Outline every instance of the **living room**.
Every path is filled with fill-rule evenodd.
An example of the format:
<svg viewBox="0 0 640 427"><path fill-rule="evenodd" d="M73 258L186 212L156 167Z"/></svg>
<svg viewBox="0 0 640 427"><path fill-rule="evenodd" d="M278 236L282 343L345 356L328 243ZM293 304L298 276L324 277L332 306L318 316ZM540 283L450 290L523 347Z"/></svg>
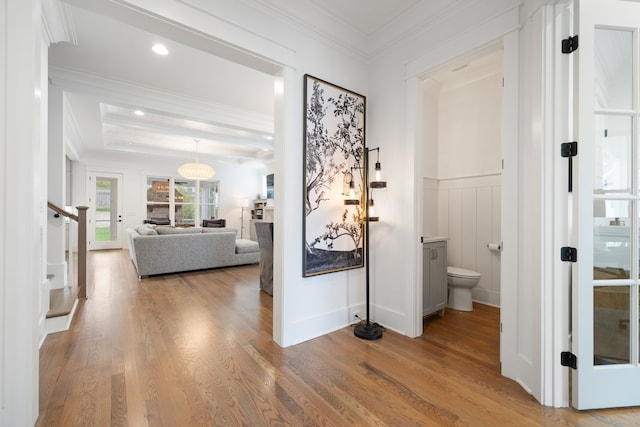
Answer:
<svg viewBox="0 0 640 427"><path fill-rule="evenodd" d="M240 224L242 213L238 201L266 197L265 176L273 168L273 76L224 59L101 14L69 6L77 43L60 42L49 48L50 114L53 120L49 146L62 145L61 150L72 162L67 163L65 205L86 205L90 207L89 215L95 214L95 182L88 177L116 173L119 206L113 208L120 216L122 229L134 227L148 217L146 192L149 180L168 180L181 178L176 169L183 163L196 162L211 165L216 175L206 180L217 184L216 207L210 214L226 219L228 227L248 231L249 223ZM168 55L158 55L150 49L159 39L168 47ZM89 230L89 249L97 249L93 245L92 230ZM112 247L126 247L121 237ZM53 181L60 166L51 166ZM191 219L201 224L201 211L195 208L198 218ZM54 120L62 116L63 127L56 126ZM61 162L57 155L49 162Z"/></svg>

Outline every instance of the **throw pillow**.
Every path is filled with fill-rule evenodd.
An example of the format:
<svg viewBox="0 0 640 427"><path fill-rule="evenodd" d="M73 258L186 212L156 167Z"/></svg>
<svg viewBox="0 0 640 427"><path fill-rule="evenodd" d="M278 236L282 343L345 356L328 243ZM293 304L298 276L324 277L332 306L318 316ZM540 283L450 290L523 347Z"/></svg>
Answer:
<svg viewBox="0 0 640 427"><path fill-rule="evenodd" d="M136 227L136 231L141 235L157 235L158 233L156 230L154 225L150 224L143 224Z"/></svg>

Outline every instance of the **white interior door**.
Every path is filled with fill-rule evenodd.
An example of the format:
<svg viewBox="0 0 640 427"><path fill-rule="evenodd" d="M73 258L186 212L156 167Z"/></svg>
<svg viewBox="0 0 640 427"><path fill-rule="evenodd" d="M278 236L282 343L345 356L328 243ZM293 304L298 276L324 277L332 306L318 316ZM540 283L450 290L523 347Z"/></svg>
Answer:
<svg viewBox="0 0 640 427"><path fill-rule="evenodd" d="M640 405L639 324L639 245L640 241L638 112L638 35L640 28L640 3L616 0L584 0L578 3L578 20L579 48L575 53L578 64L575 110L578 134L578 154L575 160L573 218L575 227L571 238L577 250L577 263L573 266L572 295L572 347L577 359L577 370L572 371L572 389L571 404L578 409Z"/></svg>
<svg viewBox="0 0 640 427"><path fill-rule="evenodd" d="M97 172L90 172L88 175L89 203L90 201L88 232L88 246L90 250L113 249L119 249L123 247L122 196L122 175L118 174Z"/></svg>

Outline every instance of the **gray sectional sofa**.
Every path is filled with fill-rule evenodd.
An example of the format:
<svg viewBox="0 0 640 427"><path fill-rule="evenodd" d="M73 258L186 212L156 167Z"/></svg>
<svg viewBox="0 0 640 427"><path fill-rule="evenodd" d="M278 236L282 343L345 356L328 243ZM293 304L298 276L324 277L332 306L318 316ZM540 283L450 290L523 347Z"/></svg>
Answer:
<svg viewBox="0 0 640 427"><path fill-rule="evenodd" d="M225 228L176 228L169 226L156 226L149 224L144 224L135 228L127 229L128 246L132 260L139 277L161 274L229 266L258 263L260 258L258 243L250 240L236 238L236 230Z"/></svg>

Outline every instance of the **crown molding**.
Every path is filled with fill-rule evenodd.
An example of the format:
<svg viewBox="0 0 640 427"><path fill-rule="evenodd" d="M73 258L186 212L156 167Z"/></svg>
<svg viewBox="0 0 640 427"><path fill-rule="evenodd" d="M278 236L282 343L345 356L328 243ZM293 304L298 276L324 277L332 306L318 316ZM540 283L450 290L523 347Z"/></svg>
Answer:
<svg viewBox="0 0 640 427"><path fill-rule="evenodd" d="M369 60L369 37L354 27L347 26L343 21L312 2L301 0L295 0L283 5L279 1L267 0L253 0L249 2L241 0L251 7L276 19L310 38L362 61ZM313 15L313 19L308 18Z"/></svg>
<svg viewBox="0 0 640 427"><path fill-rule="evenodd" d="M42 15L43 31L48 41L49 45L61 42L68 42L77 45L78 41L69 5L58 0L42 0Z"/></svg>

